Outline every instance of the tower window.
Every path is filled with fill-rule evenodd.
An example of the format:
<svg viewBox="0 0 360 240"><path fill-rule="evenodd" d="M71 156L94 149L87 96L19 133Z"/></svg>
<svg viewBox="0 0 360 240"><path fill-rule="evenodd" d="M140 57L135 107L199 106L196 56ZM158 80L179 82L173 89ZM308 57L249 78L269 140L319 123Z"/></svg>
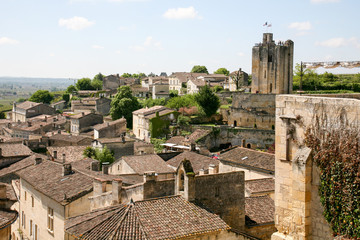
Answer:
<svg viewBox="0 0 360 240"><path fill-rule="evenodd" d="M269 55L268 58L268 62L272 62L272 55Z"/></svg>
<svg viewBox="0 0 360 240"><path fill-rule="evenodd" d="M266 78L266 69L264 72L264 78Z"/></svg>

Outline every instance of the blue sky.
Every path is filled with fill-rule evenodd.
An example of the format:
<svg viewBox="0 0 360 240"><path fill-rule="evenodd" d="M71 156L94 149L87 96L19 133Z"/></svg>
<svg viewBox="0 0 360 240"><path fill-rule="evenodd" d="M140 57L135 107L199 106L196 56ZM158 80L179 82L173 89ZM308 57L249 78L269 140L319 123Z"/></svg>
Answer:
<svg viewBox="0 0 360 240"><path fill-rule="evenodd" d="M360 6L360 1L356 0L219 0L43 0L0 0L0 76L51 77L77 78L92 77L99 71L105 75L128 72L132 73L143 72L147 74L151 72L158 74L163 71L169 73L179 71L190 71L193 65L205 65L211 73L222 66L232 71L240 67L251 74L251 50L254 44L261 41L263 32L269 31L274 33L274 39L284 41L291 38L295 43L295 62L306 61L360 60L360 30L358 17ZM352 73L360 72L358 69L332 69L331 72ZM265 22L272 23L272 28L262 27Z"/></svg>

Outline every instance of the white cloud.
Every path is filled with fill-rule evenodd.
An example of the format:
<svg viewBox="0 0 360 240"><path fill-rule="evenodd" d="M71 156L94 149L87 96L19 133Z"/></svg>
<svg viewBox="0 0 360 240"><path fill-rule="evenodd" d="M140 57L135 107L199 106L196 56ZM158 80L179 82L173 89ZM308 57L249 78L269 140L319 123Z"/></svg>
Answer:
<svg viewBox="0 0 360 240"><path fill-rule="evenodd" d="M197 18L198 19L202 19L202 17L198 15L198 13L195 9L195 8L191 6L187 8L172 8L167 10L163 15L164 18L171 19L193 19Z"/></svg>
<svg viewBox="0 0 360 240"><path fill-rule="evenodd" d="M152 47L161 50L163 49L161 42L157 41L154 40L152 36L148 36L145 40L143 44L142 45L138 45L132 46L130 48L135 51L143 51L147 48L151 48Z"/></svg>
<svg viewBox="0 0 360 240"><path fill-rule="evenodd" d="M6 37L1 37L0 40L0 45L5 45L7 44L14 45L19 43L19 41L17 41L17 40Z"/></svg>
<svg viewBox="0 0 360 240"><path fill-rule="evenodd" d="M104 47L99 45L93 45L92 48L97 49L104 49Z"/></svg>
<svg viewBox="0 0 360 240"><path fill-rule="evenodd" d="M75 17L67 19L62 19L64 18L59 19L59 26L69 28L67 29L76 30L80 30L91 26L95 23L87 19L82 17L75 16Z"/></svg>
<svg viewBox="0 0 360 240"><path fill-rule="evenodd" d="M346 46L348 42L345 38L331 38L333 39L329 39L321 42L316 42L316 45L321 46L336 48L343 46Z"/></svg>
<svg viewBox="0 0 360 240"><path fill-rule="evenodd" d="M340 0L311 0L311 3L317 3L315 4L322 3L329 3L336 2L340 2Z"/></svg>
<svg viewBox="0 0 360 240"><path fill-rule="evenodd" d="M299 31L303 31L310 30L312 27L311 23L308 21L304 22L295 22L291 23L288 27L291 29L295 29Z"/></svg>
<svg viewBox="0 0 360 240"><path fill-rule="evenodd" d="M246 55L242 52L238 52L237 55L242 57L242 56Z"/></svg>

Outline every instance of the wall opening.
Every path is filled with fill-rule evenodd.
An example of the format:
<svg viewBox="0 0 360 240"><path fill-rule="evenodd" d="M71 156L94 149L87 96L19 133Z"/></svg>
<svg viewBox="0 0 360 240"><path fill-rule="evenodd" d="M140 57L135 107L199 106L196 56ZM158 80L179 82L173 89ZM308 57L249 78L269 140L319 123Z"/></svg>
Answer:
<svg viewBox="0 0 360 240"><path fill-rule="evenodd" d="M251 148L251 144L249 142L247 145L247 148Z"/></svg>
<svg viewBox="0 0 360 240"><path fill-rule="evenodd" d="M234 121L234 127L238 126L237 125L237 121L235 119Z"/></svg>
<svg viewBox="0 0 360 240"><path fill-rule="evenodd" d="M270 93L272 93L272 83L270 83Z"/></svg>
<svg viewBox="0 0 360 240"><path fill-rule="evenodd" d="M179 174L179 187L178 185L179 191L184 191L184 173L182 170Z"/></svg>
<svg viewBox="0 0 360 240"><path fill-rule="evenodd" d="M242 141L242 147L246 148L245 147L245 143L246 145L244 138Z"/></svg>

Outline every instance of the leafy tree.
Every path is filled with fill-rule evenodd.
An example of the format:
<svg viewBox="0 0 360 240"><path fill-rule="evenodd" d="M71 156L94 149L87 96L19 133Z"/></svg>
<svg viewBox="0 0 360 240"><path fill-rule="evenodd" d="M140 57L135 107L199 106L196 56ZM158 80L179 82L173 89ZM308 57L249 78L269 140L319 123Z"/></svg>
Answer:
<svg viewBox="0 0 360 240"><path fill-rule="evenodd" d="M67 87L66 92L70 94L72 94L72 93L77 91L76 87L73 85L71 85Z"/></svg>
<svg viewBox="0 0 360 240"><path fill-rule="evenodd" d="M54 98L54 95L49 92L48 90L37 90L29 99L29 101L41 103L45 103L49 104Z"/></svg>
<svg viewBox="0 0 360 240"><path fill-rule="evenodd" d="M100 90L102 89L103 82L100 80L94 78L91 82L91 85L93 89Z"/></svg>
<svg viewBox="0 0 360 240"><path fill-rule="evenodd" d="M114 162L114 154L105 146L102 150L96 149L95 152L95 159L100 161L101 164L105 162L109 162L110 164Z"/></svg>
<svg viewBox="0 0 360 240"><path fill-rule="evenodd" d="M155 152L157 153L161 153L164 148L164 146L160 144L162 144L166 142L166 138L159 139L155 138L151 138L150 142L154 145Z"/></svg>
<svg viewBox="0 0 360 240"><path fill-rule="evenodd" d="M223 74L227 76L229 75L229 71L225 68L221 68L217 69L214 73L215 74Z"/></svg>
<svg viewBox="0 0 360 240"><path fill-rule="evenodd" d="M169 97L171 98L179 96L178 95L178 90L170 90Z"/></svg>
<svg viewBox="0 0 360 240"><path fill-rule="evenodd" d="M166 104L166 100L165 98L161 98L157 99L147 98L149 99L142 100L141 103L142 107L150 107L148 108L155 106L164 106Z"/></svg>
<svg viewBox="0 0 360 240"><path fill-rule="evenodd" d="M133 76L129 73L123 73L121 76L121 77L126 78L130 78Z"/></svg>
<svg viewBox="0 0 360 240"><path fill-rule="evenodd" d="M243 85L243 73L240 67L239 70L234 72L231 76L231 78L235 84L236 86L236 90L240 89Z"/></svg>
<svg viewBox="0 0 360 240"><path fill-rule="evenodd" d="M148 73L148 77L156 77L156 76L152 71L149 75Z"/></svg>
<svg viewBox="0 0 360 240"><path fill-rule="evenodd" d="M186 94L186 95L174 97L168 100L166 106L170 108L177 109L177 110L183 107L188 107L195 106L196 104L195 98L193 94Z"/></svg>
<svg viewBox="0 0 360 240"><path fill-rule="evenodd" d="M137 99L137 98L132 95L132 92L129 86L120 86L117 93L113 99L112 100L111 105L110 114L113 120L119 119L123 116L127 120L127 124L131 129L132 127L132 112L140 108L140 105Z"/></svg>
<svg viewBox="0 0 360 240"><path fill-rule="evenodd" d="M94 158L96 153L95 149L89 146L85 148L83 152L83 156L86 157L90 158Z"/></svg>
<svg viewBox="0 0 360 240"><path fill-rule="evenodd" d="M191 120L190 117L184 116L185 115L181 115L178 117L177 124L180 126L188 126Z"/></svg>
<svg viewBox="0 0 360 240"><path fill-rule="evenodd" d="M94 76L93 80L98 80L102 82L104 80L105 76L103 75L99 72L99 73Z"/></svg>
<svg viewBox="0 0 360 240"><path fill-rule="evenodd" d="M6 119L6 116L4 112L0 112L0 119Z"/></svg>
<svg viewBox="0 0 360 240"><path fill-rule="evenodd" d="M62 95L62 99L66 102L69 102L70 98L70 94L69 93L65 93Z"/></svg>
<svg viewBox="0 0 360 240"><path fill-rule="evenodd" d="M208 71L206 67L204 66L196 65L192 68L191 72L194 73L207 73L208 75Z"/></svg>
<svg viewBox="0 0 360 240"><path fill-rule="evenodd" d="M91 83L91 79L89 78L81 78L83 79L79 79L76 84L76 88L79 90L94 90L94 89Z"/></svg>
<svg viewBox="0 0 360 240"><path fill-rule="evenodd" d="M211 89L216 93L219 92L223 90L223 87L219 86L216 86Z"/></svg>
<svg viewBox="0 0 360 240"><path fill-rule="evenodd" d="M209 117L216 113L218 109L220 106L220 101L218 96L213 93L208 85L206 85L200 89L199 93L195 95L195 99L198 104L202 109L206 115L207 116Z"/></svg>

